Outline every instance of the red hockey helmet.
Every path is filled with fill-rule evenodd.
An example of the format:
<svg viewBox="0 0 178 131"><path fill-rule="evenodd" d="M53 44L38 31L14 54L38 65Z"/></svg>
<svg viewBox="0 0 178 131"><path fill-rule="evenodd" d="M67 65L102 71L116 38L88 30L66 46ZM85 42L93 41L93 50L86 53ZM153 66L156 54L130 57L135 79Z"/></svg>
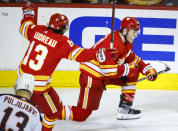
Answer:
<svg viewBox="0 0 178 131"><path fill-rule="evenodd" d="M123 30L125 28L129 29L138 30L140 29L140 24L138 20L136 18L132 17L126 17L122 20L121 24L121 28L119 29Z"/></svg>
<svg viewBox="0 0 178 131"><path fill-rule="evenodd" d="M57 13L53 14L50 18L49 25L49 27L56 30L60 30L63 26L67 27L69 22L67 17L65 15Z"/></svg>

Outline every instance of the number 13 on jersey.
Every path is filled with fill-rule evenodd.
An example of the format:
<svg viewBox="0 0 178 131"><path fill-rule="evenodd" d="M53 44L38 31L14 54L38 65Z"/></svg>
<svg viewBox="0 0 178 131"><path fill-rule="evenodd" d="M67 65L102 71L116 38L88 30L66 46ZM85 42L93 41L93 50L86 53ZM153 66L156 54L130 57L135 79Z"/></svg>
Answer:
<svg viewBox="0 0 178 131"><path fill-rule="evenodd" d="M26 56L25 57L23 61L23 64L26 65L29 60L29 67L34 70L36 71L40 69L41 69L41 68L43 65L45 59L48 53L48 51L47 47L46 47L42 45L41 44L36 46L35 49L36 52L39 53L41 50L41 54L38 54L36 56L35 60L31 59L29 59L30 54L34 46L35 42L33 41L30 46ZM37 61L37 63L34 62Z"/></svg>

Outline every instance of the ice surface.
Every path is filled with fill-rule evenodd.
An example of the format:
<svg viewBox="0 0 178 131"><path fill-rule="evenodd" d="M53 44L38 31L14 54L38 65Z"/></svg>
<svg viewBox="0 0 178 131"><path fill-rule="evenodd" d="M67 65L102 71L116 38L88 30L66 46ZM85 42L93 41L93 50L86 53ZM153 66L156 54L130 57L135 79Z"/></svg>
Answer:
<svg viewBox="0 0 178 131"><path fill-rule="evenodd" d="M140 119L132 120L116 120L117 112L117 107L120 99L119 94L120 96L120 89L107 89L104 93L100 105L99 110L94 111L90 117L86 121L82 122L77 122L66 120L67 121L58 120L53 130L54 131L178 131L178 91L155 90L137 90L134 103L134 107L142 110L142 116ZM65 105L76 105L79 92L79 88L55 88L59 95ZM1 88L0 91L2 93L12 93L12 89L5 89Z"/></svg>
<svg viewBox="0 0 178 131"><path fill-rule="evenodd" d="M57 121L57 123L54 129L54 131L60 131L58 130L65 131L169 131L178 131L178 91L172 91L150 90L137 90L135 99L134 104L133 106L142 110L142 116L140 119L132 120L118 120L116 119L117 113L117 108L120 98L120 89L108 89L104 92L100 105L99 110L93 112L92 114L87 121L83 122L65 121ZM65 105L66 104L76 104L79 91L79 89L58 89L59 94Z"/></svg>

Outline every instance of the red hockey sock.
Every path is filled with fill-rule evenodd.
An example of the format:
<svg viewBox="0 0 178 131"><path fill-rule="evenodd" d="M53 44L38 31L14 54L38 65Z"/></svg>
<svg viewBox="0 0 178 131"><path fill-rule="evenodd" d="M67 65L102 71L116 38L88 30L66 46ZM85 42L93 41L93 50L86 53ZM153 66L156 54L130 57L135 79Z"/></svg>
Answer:
<svg viewBox="0 0 178 131"><path fill-rule="evenodd" d="M92 112L92 110L80 108L75 106L69 107L71 106L63 106L63 108L61 112L59 114L58 119L63 120L70 120L77 121L79 122L84 121L89 117Z"/></svg>
<svg viewBox="0 0 178 131"><path fill-rule="evenodd" d="M129 92L125 93L127 92L124 93L122 92L123 101L130 103L132 103L134 99L135 93L135 91L131 92Z"/></svg>
<svg viewBox="0 0 178 131"><path fill-rule="evenodd" d="M52 128L48 128L44 126L42 127L42 131L52 131Z"/></svg>
<svg viewBox="0 0 178 131"><path fill-rule="evenodd" d="M73 120L76 121L80 122L84 121L91 115L92 111L93 110L87 109L85 109L74 106L72 106L73 116Z"/></svg>

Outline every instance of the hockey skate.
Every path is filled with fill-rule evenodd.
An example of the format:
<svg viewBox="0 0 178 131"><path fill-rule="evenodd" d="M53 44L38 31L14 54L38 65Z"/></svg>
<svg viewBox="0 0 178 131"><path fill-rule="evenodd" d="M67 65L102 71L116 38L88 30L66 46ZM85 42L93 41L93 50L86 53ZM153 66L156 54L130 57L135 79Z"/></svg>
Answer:
<svg viewBox="0 0 178 131"><path fill-rule="evenodd" d="M117 119L120 120L128 120L137 119L141 117L141 110L139 110L131 108L132 104L133 103L123 102L122 98L121 100L118 108L118 112Z"/></svg>

